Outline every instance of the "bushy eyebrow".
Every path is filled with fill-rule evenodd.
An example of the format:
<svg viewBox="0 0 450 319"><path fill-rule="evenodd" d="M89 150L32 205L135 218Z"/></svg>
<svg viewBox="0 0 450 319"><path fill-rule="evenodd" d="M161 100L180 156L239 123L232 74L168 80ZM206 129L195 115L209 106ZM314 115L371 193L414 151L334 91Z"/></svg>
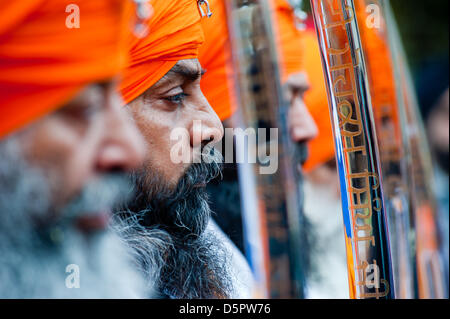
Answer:
<svg viewBox="0 0 450 319"><path fill-rule="evenodd" d="M189 66L176 64L168 73L169 74L173 74L181 76L186 80L190 82L192 82L196 81L202 77L206 72L206 70L202 68L198 69L197 67L191 67Z"/></svg>
<svg viewBox="0 0 450 319"><path fill-rule="evenodd" d="M170 90L172 85L180 85L183 83L191 83L196 81L202 77L207 71L199 66L201 65L194 63L178 63L173 66L171 70L166 73L158 82L146 91L146 94L163 94Z"/></svg>

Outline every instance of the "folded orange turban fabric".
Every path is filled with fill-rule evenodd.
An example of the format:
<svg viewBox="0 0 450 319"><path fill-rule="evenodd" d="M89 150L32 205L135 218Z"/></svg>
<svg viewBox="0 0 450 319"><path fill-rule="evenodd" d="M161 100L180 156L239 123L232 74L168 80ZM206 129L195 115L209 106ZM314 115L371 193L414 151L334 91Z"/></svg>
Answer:
<svg viewBox="0 0 450 319"><path fill-rule="evenodd" d="M229 118L237 108L237 101L235 91L232 58L232 54L230 44L230 36L227 24L226 8L224 0L212 0L213 15L211 19L206 19L201 23L205 32L205 43L200 50L199 60L202 65L207 71L201 82L201 86L204 93L214 110L222 120ZM272 0L270 3L276 25L276 40L280 47L279 58L281 75L284 82L290 75L302 71L302 53L303 49L300 31L295 27L294 14L293 10L289 3L285 0Z"/></svg>
<svg viewBox="0 0 450 319"><path fill-rule="evenodd" d="M279 50L279 64L282 81L286 81L290 75L301 72L306 72L308 76L310 87L303 98L319 129L319 135L309 143L309 158L305 165L305 170L310 170L334 158L334 144L328 106L327 96L318 43L311 20L309 22L309 28L305 31L298 30L295 24L295 16L291 5L285 0L272 0L270 3L273 14L275 39ZM203 92L216 112L223 121L232 115L238 106L234 90L229 33L227 27L224 0L213 0L213 18L202 21L206 39L204 46L200 50L199 60L207 71L201 82Z"/></svg>
<svg viewBox="0 0 450 319"><path fill-rule="evenodd" d="M275 13L276 31L276 37L279 50L280 70L283 82L287 80L290 75L301 72L305 72L308 77L310 88L304 95L304 101L316 124L319 130L319 135L308 143L309 151L308 159L304 166L305 171L309 171L322 164L330 160L334 157L334 143L328 105L327 95L320 54L319 47L316 34L311 20L305 22L309 27L303 31L298 30L295 24L295 16L292 6L285 0L272 0L272 7Z"/></svg>
<svg viewBox="0 0 450 319"><path fill-rule="evenodd" d="M26 125L63 105L82 88L89 83L104 80L115 76L122 68L126 59L125 34L130 22L130 5L122 0L32 0L20 1L0 0L0 138ZM67 28L66 23L75 11L65 9L70 4L78 6L80 14L80 28Z"/></svg>
<svg viewBox="0 0 450 319"><path fill-rule="evenodd" d="M232 55L229 31L227 21L225 0L212 0L210 3L213 13L212 17L208 19L203 19L202 25L205 35L205 43L200 49L199 56L199 60L203 68L207 71L201 81L201 86L203 93L221 120L229 118L235 111L237 107L237 102L235 94Z"/></svg>
<svg viewBox="0 0 450 319"><path fill-rule="evenodd" d="M153 6L153 17L149 19L147 24L148 30L148 35L142 38L130 37L129 42L130 60L124 73L120 88L121 93L126 103L133 101L162 78L179 60L197 58L199 48L204 41L203 31L201 25L201 17L197 0L153 0L148 2Z"/></svg>
<svg viewBox="0 0 450 319"><path fill-rule="evenodd" d="M283 83L288 79L290 75L304 71L303 62L303 57L304 45L302 41L301 32L295 25L295 16L294 11L290 4L285 0L272 0L271 3L274 21L275 35L277 46L279 50L278 54L280 73Z"/></svg>
<svg viewBox="0 0 450 319"><path fill-rule="evenodd" d="M393 152L397 153L401 148L401 132L399 122L398 105L394 71L392 63L392 59L387 36L385 21L381 20L382 24L380 28L369 28L365 23L369 15L366 11L365 1L356 1L355 3L359 28L367 66L368 76L370 84L372 105L375 119L377 125L381 125L382 117L388 117L393 130L389 136L381 136L386 133L386 129L377 131L385 145L380 145L381 156L393 156L388 152Z"/></svg>

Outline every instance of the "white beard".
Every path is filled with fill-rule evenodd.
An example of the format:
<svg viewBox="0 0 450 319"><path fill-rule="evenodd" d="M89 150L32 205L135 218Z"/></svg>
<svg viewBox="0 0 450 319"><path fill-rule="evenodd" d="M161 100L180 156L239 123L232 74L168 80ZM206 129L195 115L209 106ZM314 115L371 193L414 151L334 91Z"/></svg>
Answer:
<svg viewBox="0 0 450 319"><path fill-rule="evenodd" d="M48 181L36 171L29 168L19 154L16 142L11 138L0 143L0 298L131 298L148 297L146 287L143 286L144 281L135 269L121 240L110 230L88 235L80 232L72 223L38 229L31 220L30 216L45 216L51 206L49 198ZM66 266L77 265L79 270L79 288L67 288L74 285L66 285L66 280L73 274L73 270L66 272Z"/></svg>
<svg viewBox="0 0 450 319"><path fill-rule="evenodd" d="M305 213L312 224L317 231L318 247L318 252L315 258L316 269L319 279L312 282L308 282L307 293L307 297L313 299L348 299L349 297L345 244L343 222L341 201L335 189L339 187L338 183L318 184L306 179L304 186L305 204Z"/></svg>
<svg viewBox="0 0 450 319"><path fill-rule="evenodd" d="M66 230L64 234L64 242L59 247L41 247L37 249L25 243L20 247L4 239L5 234L1 234L0 255L0 298L134 298L145 297L142 285L143 281L133 268L119 239L109 232L90 238L88 242L82 235L75 230ZM79 268L79 288L68 288L74 285L65 285L73 273L73 269L66 273L66 266L75 265ZM33 240L31 236L23 236L29 240Z"/></svg>

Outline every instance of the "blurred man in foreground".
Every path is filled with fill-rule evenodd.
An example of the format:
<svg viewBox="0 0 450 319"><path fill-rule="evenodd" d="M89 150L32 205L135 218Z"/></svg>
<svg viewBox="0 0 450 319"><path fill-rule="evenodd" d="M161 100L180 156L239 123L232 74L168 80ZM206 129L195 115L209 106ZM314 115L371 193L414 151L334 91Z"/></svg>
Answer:
<svg viewBox="0 0 450 319"><path fill-rule="evenodd" d="M220 173L221 158L212 150L212 145L223 137L222 125L200 89L200 80L204 72L197 59L198 49L204 40L200 22L201 18L197 1L189 0L168 1L158 0L152 2L153 17L147 26L150 32L145 38L133 40L130 48L131 59L121 84L121 92L146 142L147 150L144 165L133 174L137 196L123 209L118 209L117 225L121 235L131 247L140 266L140 270L147 275L147 282L154 282L160 298L224 298L233 296L232 279L229 274L229 257L216 235L207 229L211 213L205 188L206 184ZM141 226L128 227L137 220Z"/></svg>
<svg viewBox="0 0 450 319"><path fill-rule="evenodd" d="M119 239L106 229L110 208L128 194L128 184L122 173L138 167L143 159L143 141L131 119L120 106L120 99L116 93L114 77L122 70L126 51L121 46L121 36L129 26L129 15L125 0L74 1L82 13L80 29L71 29L65 23L68 13L65 0L41 0L22 2L0 1L0 170L0 298L83 298L136 297L142 296L140 278L130 265L130 259Z"/></svg>

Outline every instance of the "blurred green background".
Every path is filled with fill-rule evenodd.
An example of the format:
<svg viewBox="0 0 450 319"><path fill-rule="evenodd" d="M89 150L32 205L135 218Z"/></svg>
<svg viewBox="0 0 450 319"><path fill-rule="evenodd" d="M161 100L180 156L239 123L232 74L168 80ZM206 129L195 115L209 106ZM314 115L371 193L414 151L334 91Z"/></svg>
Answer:
<svg viewBox="0 0 450 319"><path fill-rule="evenodd" d="M448 15L449 5L449 0L390 0L401 34L409 61L414 73L431 57L448 57L449 51ZM303 0L302 4L303 8L307 13L311 12L309 0Z"/></svg>
<svg viewBox="0 0 450 319"><path fill-rule="evenodd" d="M439 97L448 87L449 64L449 27L448 20L449 0L390 0L399 29L416 88L422 115L426 118ZM310 0L303 0L301 5L305 11L310 12Z"/></svg>
<svg viewBox="0 0 450 319"><path fill-rule="evenodd" d="M449 0L391 0L391 4L393 8L403 40L405 48L412 70L415 75L427 64L430 59L448 59L449 49L449 29L448 20Z"/></svg>
<svg viewBox="0 0 450 319"><path fill-rule="evenodd" d="M420 109L424 119L426 121L431 111L449 85L449 29L448 20L449 0L391 0L391 4L399 27L405 49L412 72L419 101Z"/></svg>

